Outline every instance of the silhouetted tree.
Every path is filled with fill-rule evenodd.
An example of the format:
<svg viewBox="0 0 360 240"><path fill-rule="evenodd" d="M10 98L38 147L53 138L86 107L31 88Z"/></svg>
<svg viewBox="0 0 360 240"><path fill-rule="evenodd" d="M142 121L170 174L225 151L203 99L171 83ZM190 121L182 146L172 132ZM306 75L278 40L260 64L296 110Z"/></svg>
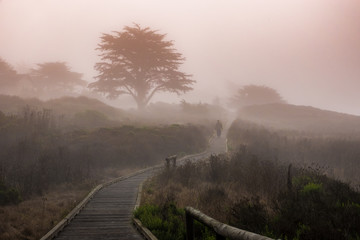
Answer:
<svg viewBox="0 0 360 240"><path fill-rule="evenodd" d="M0 88L2 91L7 90L11 88L15 87L19 79L19 76L12 66L7 63L7 62L0 58Z"/></svg>
<svg viewBox="0 0 360 240"><path fill-rule="evenodd" d="M103 34L101 41L97 50L101 51L101 62L96 63L95 68L100 74L94 78L98 80L88 86L95 91L103 93L109 98L115 98L122 94L128 94L132 96L136 102L139 109L144 108L149 102L155 93L164 91L176 93L186 92L193 89L189 86L196 81L190 79L191 75L188 75L178 70L184 59L181 54L177 52L173 46L173 42L164 40L166 34L161 34L147 27L143 28L136 24L133 27L125 26L122 32L114 32L114 34Z"/></svg>
<svg viewBox="0 0 360 240"><path fill-rule="evenodd" d="M231 103L235 106L238 107L242 107L250 105L258 105L262 104L279 103L285 103L285 102L278 92L274 89L266 86L252 85L246 85L239 89L236 95L231 99Z"/></svg>
<svg viewBox="0 0 360 240"><path fill-rule="evenodd" d="M43 94L43 93L50 94L54 94L59 95L59 93L68 94L73 94L76 87L82 87L86 86L86 81L82 80L82 74L76 72L72 72L65 62L47 62L42 64L38 64L38 68L32 70L31 74L31 78L34 86L38 93Z"/></svg>

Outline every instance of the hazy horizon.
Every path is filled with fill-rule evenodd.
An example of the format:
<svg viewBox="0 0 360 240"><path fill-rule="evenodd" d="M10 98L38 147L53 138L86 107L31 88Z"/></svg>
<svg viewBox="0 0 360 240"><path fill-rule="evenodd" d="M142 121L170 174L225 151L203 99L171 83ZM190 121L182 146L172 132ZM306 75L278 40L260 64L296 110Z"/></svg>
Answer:
<svg viewBox="0 0 360 240"><path fill-rule="evenodd" d="M249 84L265 85L275 89L291 104L312 106L325 109L360 115L360 110L356 103L360 102L360 67L360 2L355 0L336 1L332 0L305 1L301 0L288 1L284 0L268 1L262 0L221 2L216 0L206 1L181 1L177 2L162 0L150 1L128 0L121 1L115 0L98 1L84 0L71 1L67 0L48 1L44 0L1 0L0 5L0 57L16 68L20 72L35 67L37 63L56 61L66 61L73 71L85 74L83 79L91 83L97 72L92 68L99 59L96 49L102 33L121 31L124 26L137 23L144 27L149 27L167 35L167 40L174 40L175 47L187 59L181 69L186 73L193 74L193 79L197 81L192 92L179 96L167 94L157 95L152 102L160 101L179 102L183 99L190 102L211 102L218 97L224 104L239 86ZM120 108L132 102L127 98L122 98L116 102Z"/></svg>

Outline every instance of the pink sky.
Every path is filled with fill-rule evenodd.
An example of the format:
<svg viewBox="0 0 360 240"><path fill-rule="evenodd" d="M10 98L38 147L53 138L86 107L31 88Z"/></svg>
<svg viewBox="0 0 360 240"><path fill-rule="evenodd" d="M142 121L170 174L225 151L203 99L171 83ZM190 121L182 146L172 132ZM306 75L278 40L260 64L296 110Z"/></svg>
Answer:
<svg viewBox="0 0 360 240"><path fill-rule="evenodd" d="M289 103L312 106L360 115L360 21L360 1L356 0L229 0L225 1L211 0L184 0L180 1L164 0L24 0L1 0L0 5L0 56L19 70L25 69L47 61L67 61L74 71L84 73L85 80L92 81L95 74L93 67L98 58L95 49L101 34L120 30L126 25L130 25L134 22L156 29L167 34L168 40L175 40L175 46L187 59L182 69L188 73L193 74L197 83L193 92L178 97L173 95L158 95L153 101L163 101L178 102L183 98L191 102L210 102L218 96L225 103L227 97L238 87L245 84L263 84L278 90Z"/></svg>

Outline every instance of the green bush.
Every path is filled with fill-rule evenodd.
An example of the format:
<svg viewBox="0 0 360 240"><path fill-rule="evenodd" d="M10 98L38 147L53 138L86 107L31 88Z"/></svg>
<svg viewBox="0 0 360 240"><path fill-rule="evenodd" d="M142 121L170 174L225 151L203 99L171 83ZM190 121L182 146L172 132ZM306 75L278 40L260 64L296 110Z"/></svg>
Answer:
<svg viewBox="0 0 360 240"><path fill-rule="evenodd" d="M145 226L160 240L174 239L175 240L185 239L185 217L184 210L176 208L175 204L171 203L166 203L163 207L152 205L148 205L140 206L134 213L135 217L139 219L143 224Z"/></svg>
<svg viewBox="0 0 360 240"><path fill-rule="evenodd" d="M273 227L278 235L286 236L291 239L356 239L360 232L358 228L358 224L360 220L360 194L349 188L349 186L336 180L331 179L319 174L309 172L293 178L294 187L292 191L287 191L280 194L277 199L279 205L275 221L273 221Z"/></svg>
<svg viewBox="0 0 360 240"><path fill-rule="evenodd" d="M147 204L139 207L134 213L134 216L140 220L144 226L148 228L159 240L182 240L186 239L185 216L185 210L177 208L174 203L167 203L162 206L159 206ZM195 240L215 240L215 235L213 231L197 221L194 221L194 228Z"/></svg>
<svg viewBox="0 0 360 240"><path fill-rule="evenodd" d="M0 205L17 204L21 201L21 199L19 191L13 188L6 186L4 183L0 182Z"/></svg>
<svg viewBox="0 0 360 240"><path fill-rule="evenodd" d="M159 174L155 179L152 186L153 195L156 195L157 189L168 189L174 195L173 200L182 195L176 191L194 192L193 206L198 205L204 213L235 227L274 238L289 239L359 239L360 233L359 227L360 217L360 193L355 191L347 184L330 178L316 170L293 167L288 180L287 175L288 167L275 163L271 164L245 149L229 157L223 156L212 156L208 162L187 163L178 167L172 171L165 171ZM199 239L210 239L214 236L209 229L205 228L199 223L195 223L195 232ZM170 221L171 217L159 214L151 219L159 225L160 219ZM229 194L234 194L234 191L238 191L238 199L230 200ZM154 199L162 199L170 192L161 191L162 196L155 196ZM158 213L169 207L156 207ZM181 186L176 188L169 187L174 185ZM168 226L162 222L161 226Z"/></svg>
<svg viewBox="0 0 360 240"><path fill-rule="evenodd" d="M259 197L253 197L251 198L245 198L241 199L237 202L231 207L231 217L230 225L236 226L241 229L245 229L252 232L260 233L265 232L268 225L269 217L264 204L261 204Z"/></svg>

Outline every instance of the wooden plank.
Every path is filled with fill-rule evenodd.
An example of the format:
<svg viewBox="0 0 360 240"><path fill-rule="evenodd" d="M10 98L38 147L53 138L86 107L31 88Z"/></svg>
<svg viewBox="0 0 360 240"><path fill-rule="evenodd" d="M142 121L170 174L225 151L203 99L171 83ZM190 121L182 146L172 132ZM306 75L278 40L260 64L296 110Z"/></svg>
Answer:
<svg viewBox="0 0 360 240"><path fill-rule="evenodd" d="M139 240L143 238L131 224L132 216L132 211L135 205L139 184L152 175L154 171L150 169L151 170L144 171L136 175L111 184L97 191L78 214L74 217L68 225L64 227L54 239L60 240L73 239L119 239Z"/></svg>

